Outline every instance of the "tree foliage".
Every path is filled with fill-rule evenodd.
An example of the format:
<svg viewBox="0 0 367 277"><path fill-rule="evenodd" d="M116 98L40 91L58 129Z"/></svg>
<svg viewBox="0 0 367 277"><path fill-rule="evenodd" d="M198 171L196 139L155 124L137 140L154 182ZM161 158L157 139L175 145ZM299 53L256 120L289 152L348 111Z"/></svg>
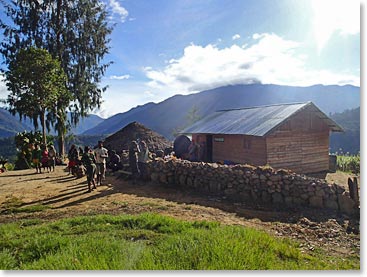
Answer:
<svg viewBox="0 0 367 277"><path fill-rule="evenodd" d="M50 114L48 120L52 123L57 122L57 128L59 136L63 141L67 126L65 111L67 106L72 114L72 123L76 124L80 117L85 117L93 108L99 108L102 101L102 93L106 88L99 88L101 79L110 63L104 63L103 60L109 49L108 45L112 27L108 25L106 7L98 0L80 0L76 1L60 0L20 0L8 1L0 0L9 21L0 19L0 26L3 31L4 39L0 47L0 52L5 58L6 66L11 61L20 49L32 46L45 49L55 58L59 60L63 69L67 76L67 88L72 94L72 100L64 99L58 99L57 103L59 114Z"/></svg>
<svg viewBox="0 0 367 277"><path fill-rule="evenodd" d="M38 127L38 120L40 120L43 134L43 143L46 144L46 113L58 114L56 102L57 103L58 99L71 99L71 95L66 88L66 77L58 61L52 58L46 50L33 48L21 49L10 62L8 69L5 73L7 87L10 92L7 101L10 111L13 115L17 113L22 117L26 117L31 118L36 128Z"/></svg>
<svg viewBox="0 0 367 277"><path fill-rule="evenodd" d="M23 169L27 169L31 168L32 162L32 145L42 143L43 139L43 136L41 132L37 131L35 132L26 132L18 133L15 137L14 139L17 151L17 157L15 163L15 169L18 170ZM53 141L53 137L51 136L47 136L46 139L47 141L47 145L51 143Z"/></svg>

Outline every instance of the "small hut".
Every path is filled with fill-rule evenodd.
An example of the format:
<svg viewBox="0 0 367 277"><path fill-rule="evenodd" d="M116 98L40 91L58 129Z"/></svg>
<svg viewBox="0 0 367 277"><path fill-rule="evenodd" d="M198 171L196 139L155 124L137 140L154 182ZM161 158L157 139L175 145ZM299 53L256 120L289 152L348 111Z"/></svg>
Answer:
<svg viewBox="0 0 367 277"><path fill-rule="evenodd" d="M181 132L183 134L191 135L194 140L203 145L205 155L204 160L211 162L236 163L245 163L255 165L269 165L275 168L283 168L292 170L298 173L315 173L329 170L329 138L330 132L343 132L342 128L326 115L316 106L311 102L301 103L281 104L237 109L223 110L212 113Z"/></svg>
<svg viewBox="0 0 367 277"><path fill-rule="evenodd" d="M105 147L110 150L114 150L119 153L124 150L128 150L132 140L144 140L147 144L148 147L151 152L155 152L159 150L164 150L167 148L172 147L172 143L171 143L164 137L141 124L137 122L132 122L127 125L120 130L106 138L104 142Z"/></svg>

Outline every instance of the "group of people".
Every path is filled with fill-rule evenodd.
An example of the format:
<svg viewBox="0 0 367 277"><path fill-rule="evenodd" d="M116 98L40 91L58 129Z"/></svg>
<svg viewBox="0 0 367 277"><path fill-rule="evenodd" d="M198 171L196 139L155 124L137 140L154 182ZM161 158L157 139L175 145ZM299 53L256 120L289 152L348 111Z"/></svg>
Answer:
<svg viewBox="0 0 367 277"><path fill-rule="evenodd" d="M85 169L89 192L96 188L97 185L102 185L102 182L105 180L106 166L114 172L122 168L121 157L112 149L110 157L108 151L103 145L103 141L98 141L98 147L94 149L86 145L83 149L73 144L68 152L68 166L69 174L75 175L79 166L83 165ZM131 142L129 149L129 165L131 170L133 183L136 183L137 179L146 180L148 174L147 163L150 158L149 154L149 150L145 141L137 139ZM47 172L55 171L55 169L57 154L54 145L32 144L32 162L37 174L38 173Z"/></svg>
<svg viewBox="0 0 367 277"><path fill-rule="evenodd" d="M56 160L56 151L54 145L49 145L49 146L42 144L33 144L31 145L32 151L32 161L33 165L36 169L36 173L42 173L42 168L44 172L48 171L48 173L55 170Z"/></svg>
<svg viewBox="0 0 367 277"><path fill-rule="evenodd" d="M83 149L73 144L68 152L68 164L69 174L75 175L79 165L83 165L86 172L89 193L98 185L102 185L102 182L105 180L106 166L113 172L122 169L121 157L112 149L110 157L108 151L103 145L103 141L98 141L98 146L94 149L86 145ZM134 184L138 179L143 180L148 180L148 170L147 163L150 159L149 150L145 141L137 139L132 141L129 147L129 165L131 170L132 180ZM50 172L55 170L56 158L57 153L53 145L46 146L46 145L37 144L32 146L32 161L37 173L42 173L42 167L44 171ZM188 159L192 161L200 161L204 155L201 150L203 148L198 141L193 139L189 148Z"/></svg>
<svg viewBox="0 0 367 277"><path fill-rule="evenodd" d="M129 148L129 162L131 170L133 183L136 183L137 179L146 180L147 178L148 171L147 170L147 163L150 157L149 156L149 150L145 141L141 140L136 140L138 141L133 140Z"/></svg>
<svg viewBox="0 0 367 277"><path fill-rule="evenodd" d="M74 174L78 166L83 165L85 168L88 186L88 192L90 192L103 182L105 179L106 168L108 167L112 172L122 169L121 158L113 149L110 156L108 150L103 145L103 141L99 141L97 148L93 149L89 146L85 146L84 150L72 145L68 153L69 162L68 166L70 174ZM147 167L147 163L149 159L149 151L145 141L133 140L129 148L129 165L131 169L133 183L136 183L137 179L146 180L148 174Z"/></svg>
<svg viewBox="0 0 367 277"><path fill-rule="evenodd" d="M95 185L102 185L102 181L105 180L106 163L108 156L108 150L103 147L103 141L99 141L96 149L92 149L90 146L85 146L84 150L78 148L73 144L70 149L68 153L69 165L68 163L69 173L74 174L78 165L82 165L85 167L88 186L88 192L90 192L97 187Z"/></svg>

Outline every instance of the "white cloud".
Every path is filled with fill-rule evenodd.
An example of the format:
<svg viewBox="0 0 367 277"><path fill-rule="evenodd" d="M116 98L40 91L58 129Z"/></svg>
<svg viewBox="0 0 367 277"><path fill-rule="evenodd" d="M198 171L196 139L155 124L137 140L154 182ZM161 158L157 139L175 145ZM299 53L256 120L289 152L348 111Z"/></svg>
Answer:
<svg viewBox="0 0 367 277"><path fill-rule="evenodd" d="M232 36L232 40L236 40L241 38L242 37L238 34L236 34Z"/></svg>
<svg viewBox="0 0 367 277"><path fill-rule="evenodd" d="M0 74L0 100L4 100L8 97L9 91L7 89L4 76ZM0 103L1 106L3 104L1 103Z"/></svg>
<svg viewBox="0 0 367 277"><path fill-rule="evenodd" d="M313 13L313 29L318 49L320 52L333 34L338 32L342 35L351 35L360 33L360 0L312 0L311 5Z"/></svg>
<svg viewBox="0 0 367 277"><path fill-rule="evenodd" d="M192 44L186 47L184 50L183 56L177 59L171 59L165 67L161 70L145 67L145 75L151 80L148 85L153 88L172 92L173 93L190 93L225 85L244 84L256 82L271 84L305 86L316 84L351 84L359 86L359 77L354 75L309 69L306 65L306 56L303 54L297 55L297 50L303 46L299 43L294 41L284 39L274 34L255 34L256 43L248 47L244 48L234 44L230 47L220 49L216 46L210 44L204 47Z"/></svg>
<svg viewBox="0 0 367 277"><path fill-rule="evenodd" d="M109 0L109 6L112 10L113 15L114 14L116 14L120 17L120 21L122 22L125 22L129 14L127 10L122 6L121 5L117 0Z"/></svg>
<svg viewBox="0 0 367 277"><path fill-rule="evenodd" d="M154 97L155 95L152 91L148 90L144 91L144 93L145 95L150 97Z"/></svg>
<svg viewBox="0 0 367 277"><path fill-rule="evenodd" d="M266 33L260 34L256 33L252 35L252 38L255 40L257 40L261 38L266 35Z"/></svg>
<svg viewBox="0 0 367 277"><path fill-rule="evenodd" d="M123 75L118 76L114 75L110 76L109 80L110 79L115 80L125 80L130 78L132 77L128 74Z"/></svg>

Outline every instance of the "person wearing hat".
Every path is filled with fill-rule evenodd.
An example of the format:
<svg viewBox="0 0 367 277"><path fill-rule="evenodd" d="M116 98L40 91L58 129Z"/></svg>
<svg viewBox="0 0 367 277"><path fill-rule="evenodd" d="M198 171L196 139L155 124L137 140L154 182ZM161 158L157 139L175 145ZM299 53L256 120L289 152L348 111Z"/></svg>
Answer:
<svg viewBox="0 0 367 277"><path fill-rule="evenodd" d="M105 178L106 164L106 160L108 157L108 151L107 149L103 147L103 141L98 141L98 147L94 150L95 154L97 170L97 185L102 185L102 180L106 179Z"/></svg>

